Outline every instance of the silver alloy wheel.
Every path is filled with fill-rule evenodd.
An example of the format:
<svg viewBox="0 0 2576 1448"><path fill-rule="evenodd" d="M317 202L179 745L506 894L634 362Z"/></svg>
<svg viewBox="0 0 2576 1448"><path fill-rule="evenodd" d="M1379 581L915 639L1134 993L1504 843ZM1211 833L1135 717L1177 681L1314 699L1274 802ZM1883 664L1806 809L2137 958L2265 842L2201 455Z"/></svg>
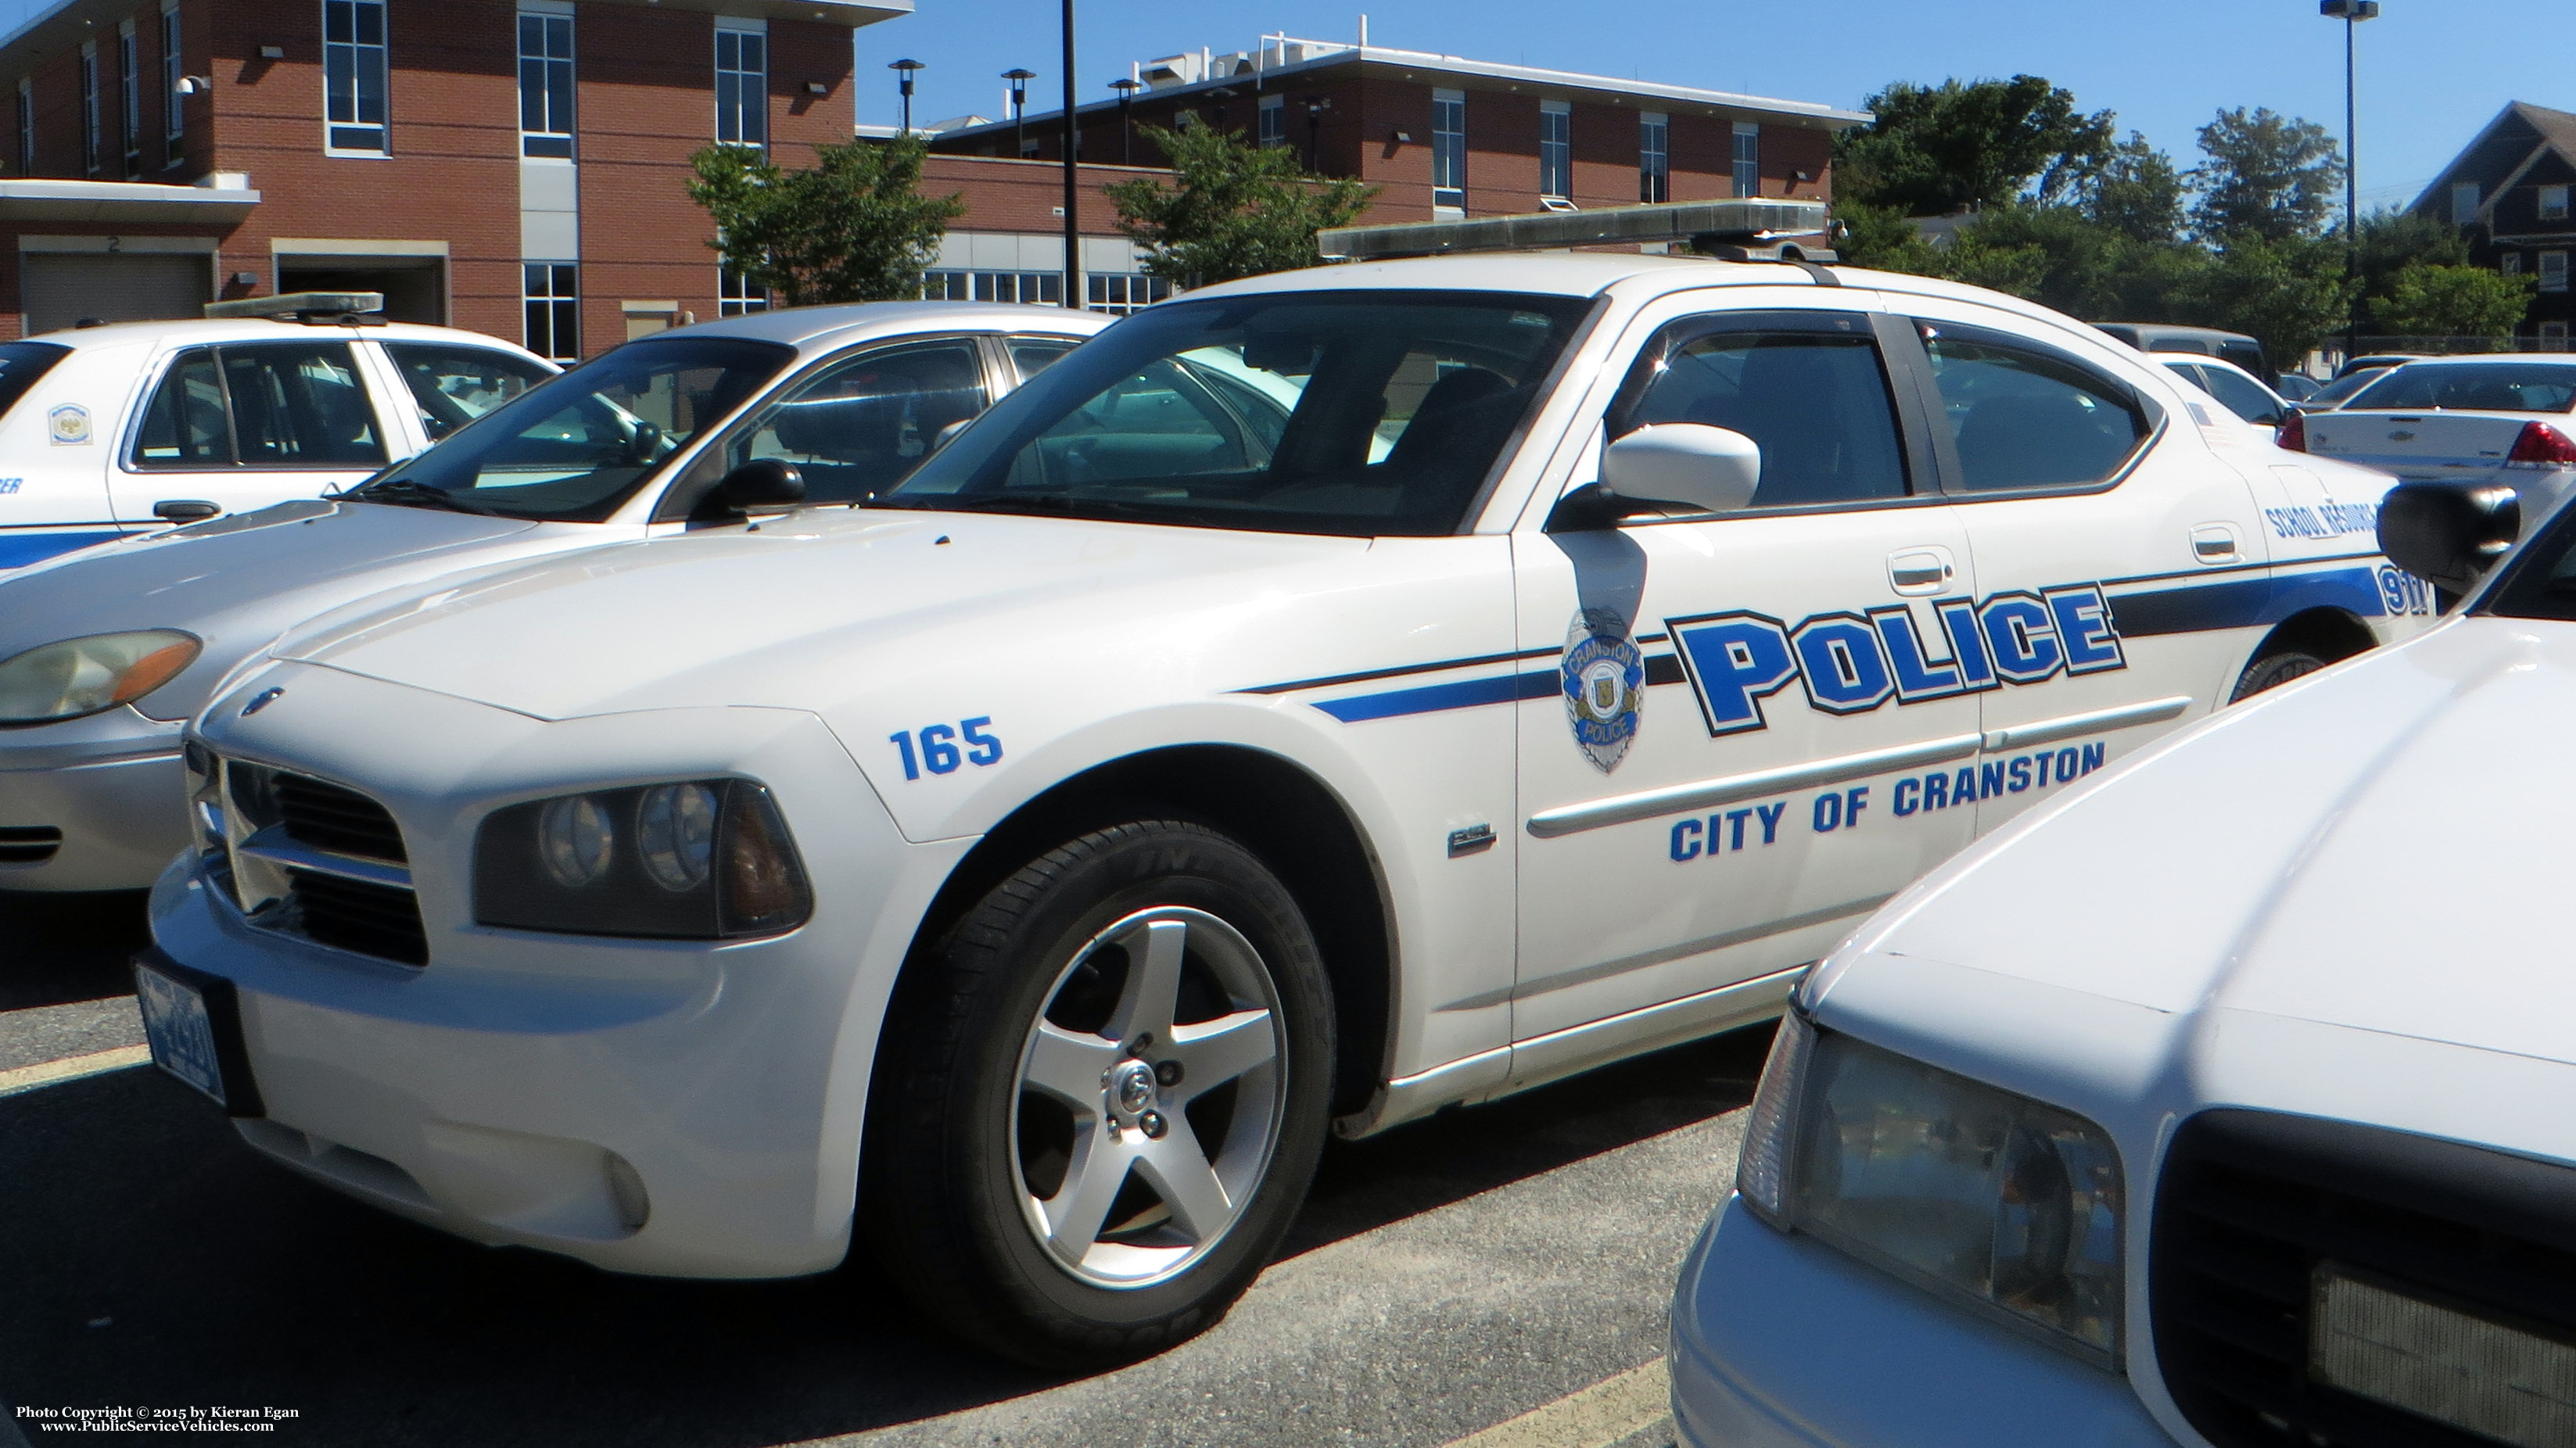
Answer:
<svg viewBox="0 0 2576 1448"><path fill-rule="evenodd" d="M1026 1223L1059 1266L1084 1283L1107 1288L1138 1288L1167 1280L1200 1260L1238 1220L1265 1175L1280 1132L1287 1087L1282 1015L1271 978L1250 940L1217 916L1180 906L1157 906L1128 915L1098 933L1059 971L1023 1041L1010 1145L1013 1172Z"/></svg>

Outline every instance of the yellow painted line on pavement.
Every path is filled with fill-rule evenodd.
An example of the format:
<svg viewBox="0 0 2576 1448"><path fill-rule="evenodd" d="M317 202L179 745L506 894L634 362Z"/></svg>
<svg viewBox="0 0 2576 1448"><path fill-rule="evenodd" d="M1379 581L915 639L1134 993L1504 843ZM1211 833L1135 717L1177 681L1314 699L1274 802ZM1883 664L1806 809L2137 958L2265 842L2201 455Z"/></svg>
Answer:
<svg viewBox="0 0 2576 1448"><path fill-rule="evenodd" d="M91 1053L55 1061L0 1071L0 1098L63 1082L147 1064L151 1058L148 1046L136 1045Z"/></svg>
<svg viewBox="0 0 2576 1448"><path fill-rule="evenodd" d="M1449 1444L1444 1448L1606 1448L1656 1425L1669 1417L1670 1384L1666 1361L1661 1358Z"/></svg>

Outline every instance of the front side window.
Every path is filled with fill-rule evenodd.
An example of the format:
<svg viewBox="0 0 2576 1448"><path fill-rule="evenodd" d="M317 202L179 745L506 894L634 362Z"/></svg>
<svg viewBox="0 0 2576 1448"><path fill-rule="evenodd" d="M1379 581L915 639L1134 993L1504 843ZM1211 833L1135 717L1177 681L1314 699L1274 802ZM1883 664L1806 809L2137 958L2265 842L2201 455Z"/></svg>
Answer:
<svg viewBox="0 0 2576 1448"><path fill-rule="evenodd" d="M1668 142L1669 124L1666 113L1640 112L1639 194L1641 203L1661 203L1669 200Z"/></svg>
<svg viewBox="0 0 2576 1448"><path fill-rule="evenodd" d="M595 521L607 517L671 457L768 383L795 359L791 347L738 339L678 336L633 342L528 390L465 426L397 471L395 481L447 494L463 510L551 520Z"/></svg>
<svg viewBox="0 0 2576 1448"><path fill-rule="evenodd" d="M1176 300L1143 311L1053 363L877 503L887 506L1099 517L1181 525L1362 536L1447 534L1458 527L1587 308L1580 298L1489 293L1300 291L1206 301Z"/></svg>
<svg viewBox="0 0 2576 1448"><path fill-rule="evenodd" d="M177 89L184 74L184 54L177 0L164 0L159 19L159 30L165 150L165 165L175 165L184 160L184 121L183 98Z"/></svg>
<svg viewBox="0 0 2576 1448"><path fill-rule="evenodd" d="M0 342L0 415L5 415L45 374L70 353L70 349L44 342Z"/></svg>
<svg viewBox="0 0 2576 1448"><path fill-rule="evenodd" d="M1543 197L1568 198L1571 191L1570 102L1541 100L1539 146L1540 192Z"/></svg>
<svg viewBox="0 0 2576 1448"><path fill-rule="evenodd" d="M2071 359L2019 338L1948 323L1919 323L1962 473L1959 485L1972 493L2090 486L2111 479L2142 448L2154 425L2145 408L2129 390Z"/></svg>
<svg viewBox="0 0 2576 1448"><path fill-rule="evenodd" d="M499 406L553 374L525 358L488 348L437 343L387 342L383 348L404 381L418 411L423 430L433 442Z"/></svg>
<svg viewBox="0 0 2576 1448"><path fill-rule="evenodd" d="M2416 411L2459 410L2531 413L2567 413L2576 402L2576 367L2561 363L2502 361L2421 366L2401 366L2386 373L2347 403L2348 409Z"/></svg>
<svg viewBox="0 0 2576 1448"><path fill-rule="evenodd" d="M1891 392L1868 319L1852 313L1747 313L1678 322L1648 348L1612 416L1613 437L1649 424L1694 423L1729 429L1749 437L1762 449L1760 478L1752 508L1800 507L1891 500L1908 495L1909 484Z"/></svg>
<svg viewBox="0 0 2576 1448"><path fill-rule="evenodd" d="M1759 153L1760 143L1760 125L1752 122L1735 122L1732 126L1732 195L1742 198L1757 197L1761 194Z"/></svg>
<svg viewBox="0 0 2576 1448"><path fill-rule="evenodd" d="M728 448L727 467L767 457L795 464L803 478L809 503L850 503L898 483L938 444L942 432L981 413L987 402L979 351L972 341L959 339L879 350L828 368L771 407Z"/></svg>
<svg viewBox="0 0 2576 1448"><path fill-rule="evenodd" d="M767 77L765 32L732 28L720 21L715 36L716 141L762 148L766 143Z"/></svg>
<svg viewBox="0 0 2576 1448"><path fill-rule="evenodd" d="M296 341L189 349L176 357L146 406L130 457L132 467L198 469L235 466L269 469L365 467L386 460L373 411L346 342Z"/></svg>
<svg viewBox="0 0 2576 1448"><path fill-rule="evenodd" d="M326 147L333 151L388 154L389 63L386 0L323 0L325 44Z"/></svg>
<svg viewBox="0 0 2576 1448"><path fill-rule="evenodd" d="M120 130L125 174L130 178L140 176L143 125L141 75L139 59L139 39L131 20L121 23L118 38L118 51L120 86Z"/></svg>
<svg viewBox="0 0 2576 1448"><path fill-rule="evenodd" d="M1432 135L1433 206L1463 210L1465 203L1466 169L1466 142L1465 97L1462 91L1440 89L1434 90Z"/></svg>
<svg viewBox="0 0 2576 1448"><path fill-rule="evenodd" d="M579 307L578 268L575 263L523 263L523 300L525 331L523 344L532 352L553 361L568 362L579 357Z"/></svg>
<svg viewBox="0 0 2576 1448"><path fill-rule="evenodd" d="M517 16L518 34L520 126L523 157L570 159L574 153L573 17L567 14L523 12Z"/></svg>

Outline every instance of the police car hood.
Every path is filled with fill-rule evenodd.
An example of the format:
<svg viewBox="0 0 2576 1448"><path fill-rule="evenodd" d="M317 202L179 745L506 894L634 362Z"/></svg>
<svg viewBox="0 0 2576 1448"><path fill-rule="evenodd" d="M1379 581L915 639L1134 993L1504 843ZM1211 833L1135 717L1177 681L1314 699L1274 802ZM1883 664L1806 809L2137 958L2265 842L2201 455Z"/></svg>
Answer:
<svg viewBox="0 0 2576 1448"><path fill-rule="evenodd" d="M125 630L169 628L197 635L206 647L191 668L143 702L156 717L182 718L200 708L222 675L296 622L345 601L469 565L477 547L524 534L538 525L522 520L418 508L305 499L86 548L0 577L0 659L57 640Z"/></svg>
<svg viewBox="0 0 2576 1448"><path fill-rule="evenodd" d="M1930 877L1880 916L1817 980L1828 1015L1836 986L1925 961L2101 996L2182 1018L2216 1011L2260 1013L2565 1062L2576 1061L2564 919L2576 818L2576 753L2558 744L2576 717L2576 625L2480 617L2461 619L2212 717L2007 829Z"/></svg>
<svg viewBox="0 0 2576 1448"><path fill-rule="evenodd" d="M768 521L755 531L729 530L585 549L479 575L387 606L363 606L314 620L271 653L553 719L630 710L715 704L820 710L855 693L902 688L904 679L963 672L1019 687L1044 687L1049 678L1092 684L1151 659L1165 684L1190 677L1232 619L1276 616L1293 583L1280 569L1364 551L1368 540L1004 515L828 508Z"/></svg>

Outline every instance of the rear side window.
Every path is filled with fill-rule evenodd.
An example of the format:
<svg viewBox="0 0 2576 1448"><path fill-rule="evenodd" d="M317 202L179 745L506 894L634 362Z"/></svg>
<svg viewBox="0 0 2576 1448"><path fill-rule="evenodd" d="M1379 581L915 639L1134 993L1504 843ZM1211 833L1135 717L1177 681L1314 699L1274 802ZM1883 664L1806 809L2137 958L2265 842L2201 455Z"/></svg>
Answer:
<svg viewBox="0 0 2576 1448"><path fill-rule="evenodd" d="M1730 429L1750 437L1761 448L1761 473L1752 508L1778 508L1893 500L1908 494L1908 479L1890 389L1868 321L1855 313L1756 313L1691 319L1673 325L1644 353L1624 395L1635 399L1614 413L1613 436L1650 424L1695 423Z"/></svg>
<svg viewBox="0 0 2576 1448"><path fill-rule="evenodd" d="M730 466L763 457L794 463L805 480L807 502L852 503L901 480L937 445L943 430L981 414L987 402L979 352L972 340L954 340L877 350L829 367L775 405L731 445Z"/></svg>
<svg viewBox="0 0 2576 1448"><path fill-rule="evenodd" d="M427 437L433 442L514 397L554 373L532 359L487 348L418 342L387 342L384 350L405 382Z"/></svg>
<svg viewBox="0 0 2576 1448"><path fill-rule="evenodd" d="M2279 405L2259 385L2232 371L2217 367L2208 367L2201 370L2213 395L2234 414L2250 423L2277 423L2282 420Z"/></svg>
<svg viewBox="0 0 2576 1448"><path fill-rule="evenodd" d="M0 415L4 415L49 371L64 357L69 355L71 349L48 343L19 341L0 343Z"/></svg>
<svg viewBox="0 0 2576 1448"><path fill-rule="evenodd" d="M374 467L386 461L374 414L346 343L297 341L189 349L175 357L146 406L129 461L136 468L198 468L244 466L269 469Z"/></svg>
<svg viewBox="0 0 2576 1448"><path fill-rule="evenodd" d="M2359 393L2345 406L2354 410L2464 410L2562 414L2576 404L2576 365L2499 362L2455 365L2399 366Z"/></svg>
<svg viewBox="0 0 2576 1448"><path fill-rule="evenodd" d="M1067 340L1022 337L1009 339L1008 349L1019 381L1024 383L1070 351L1077 343Z"/></svg>
<svg viewBox="0 0 2576 1448"><path fill-rule="evenodd" d="M2127 465L2153 429L2144 405L2129 389L2067 356L2024 339L1948 323L1918 322L1956 449L1964 491L1987 492L2080 487L2106 482Z"/></svg>

